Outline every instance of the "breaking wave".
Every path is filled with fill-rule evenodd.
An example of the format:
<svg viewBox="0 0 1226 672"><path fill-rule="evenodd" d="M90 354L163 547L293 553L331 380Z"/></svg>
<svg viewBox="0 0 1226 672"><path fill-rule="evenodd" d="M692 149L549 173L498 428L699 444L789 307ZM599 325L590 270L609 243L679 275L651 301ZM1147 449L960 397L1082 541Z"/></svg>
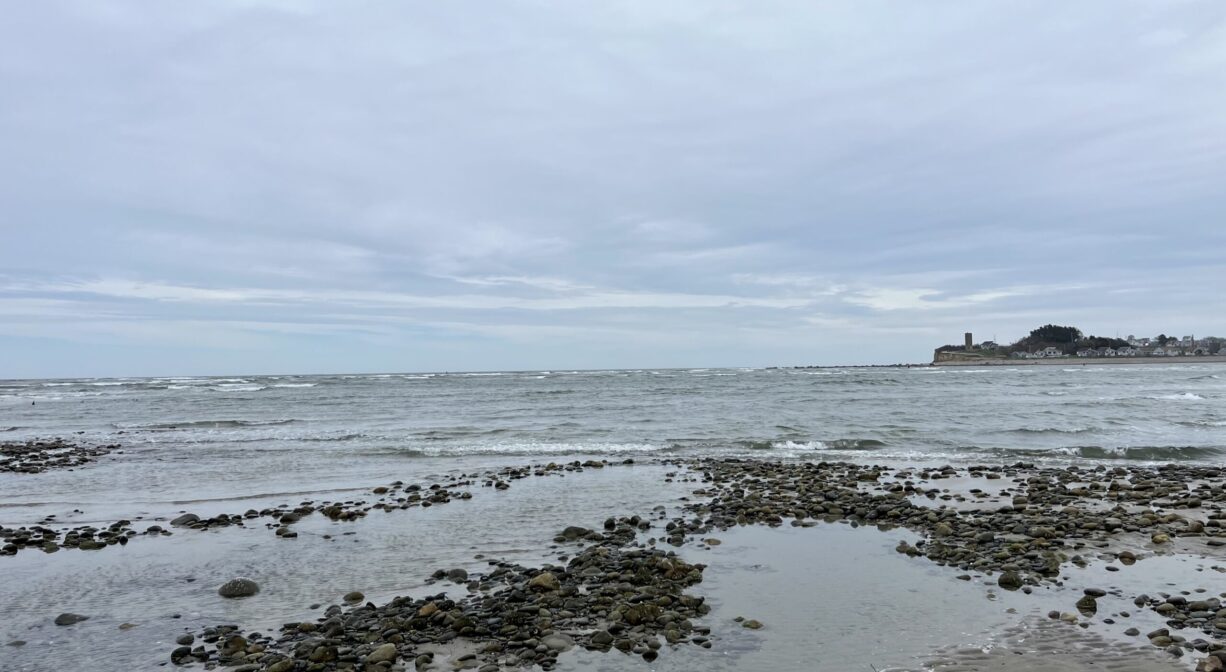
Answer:
<svg viewBox="0 0 1226 672"><path fill-rule="evenodd" d="M281 426L299 422L294 419L278 419L265 421L255 420L206 420L160 423L125 425L116 424L112 425L115 429L138 430L154 430L213 429L248 428L253 427Z"/></svg>
<svg viewBox="0 0 1226 672"><path fill-rule="evenodd" d="M1088 446L1072 446L1050 449L1034 449L984 448L971 446L960 448L964 452L983 452L1005 458L1027 457L1036 458L1073 457L1096 460L1129 460L1159 462L1203 460L1216 457L1226 456L1226 447L1204 446L1136 446L1114 447Z"/></svg>

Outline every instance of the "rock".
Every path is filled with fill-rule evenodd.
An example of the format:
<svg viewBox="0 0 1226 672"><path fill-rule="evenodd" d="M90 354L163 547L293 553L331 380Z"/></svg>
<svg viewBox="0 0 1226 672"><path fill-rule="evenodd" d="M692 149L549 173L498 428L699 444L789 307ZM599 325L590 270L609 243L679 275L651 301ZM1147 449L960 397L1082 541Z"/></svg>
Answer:
<svg viewBox="0 0 1226 672"><path fill-rule="evenodd" d="M1085 616L1091 616L1097 613L1098 606L1095 598L1090 595L1085 595L1076 602L1076 607L1081 614Z"/></svg>
<svg viewBox="0 0 1226 672"><path fill-rule="evenodd" d="M117 629L123 630L127 630L132 628L137 627L136 624L126 622L119 625Z"/></svg>
<svg viewBox="0 0 1226 672"><path fill-rule="evenodd" d="M1023 584L1022 578L1018 572L1014 571L1007 571L1002 573L998 579L998 585L1007 590L1017 590L1021 588Z"/></svg>
<svg viewBox="0 0 1226 672"><path fill-rule="evenodd" d="M556 591L560 589L560 583L557 578L552 572L544 571L532 578L528 583L529 589L539 592L545 592Z"/></svg>
<svg viewBox="0 0 1226 672"><path fill-rule="evenodd" d="M175 643L181 645L191 645L195 640L195 636L191 633L186 633L176 638Z"/></svg>
<svg viewBox="0 0 1226 672"><path fill-rule="evenodd" d="M446 575L449 580L456 583L465 583L468 579L468 572L461 568L456 568L448 571Z"/></svg>
<svg viewBox="0 0 1226 672"><path fill-rule="evenodd" d="M55 625L60 626L66 626L75 624L83 621L88 620L89 616L87 616L66 612L57 616L54 620Z"/></svg>
<svg viewBox="0 0 1226 672"><path fill-rule="evenodd" d="M764 627L762 623L754 619L749 619L744 621L741 625L745 628L754 630L758 630Z"/></svg>
<svg viewBox="0 0 1226 672"><path fill-rule="evenodd" d="M174 664L179 665L191 659L191 648L187 646L180 646L172 651L170 655L171 662Z"/></svg>
<svg viewBox="0 0 1226 672"><path fill-rule="evenodd" d="M1151 538L1152 543L1157 544L1162 544L1167 543L1171 540L1168 534L1162 533L1155 533Z"/></svg>
<svg viewBox="0 0 1226 672"><path fill-rule="evenodd" d="M365 662L369 664L373 663L388 662L394 662L397 656L397 650L395 644L387 643L378 647L366 657Z"/></svg>
<svg viewBox="0 0 1226 672"><path fill-rule="evenodd" d="M218 592L219 595L226 598L235 598L252 596L258 593L260 589L257 583L249 579L240 577L231 580L219 587Z"/></svg>
<svg viewBox="0 0 1226 672"><path fill-rule="evenodd" d="M565 651L573 647L574 641L567 635L559 633L555 633L541 638L540 642L551 650L559 652Z"/></svg>
<svg viewBox="0 0 1226 672"><path fill-rule="evenodd" d="M195 514L187 513L173 519L170 524L173 526L178 527L189 526L199 521L201 519Z"/></svg>
<svg viewBox="0 0 1226 672"><path fill-rule="evenodd" d="M591 640L592 644L602 647L610 646L615 641L613 635L606 630L600 630L595 632L591 636Z"/></svg>
<svg viewBox="0 0 1226 672"><path fill-rule="evenodd" d="M350 603L360 602L366 598L363 593L359 591L352 591L343 596L343 601Z"/></svg>

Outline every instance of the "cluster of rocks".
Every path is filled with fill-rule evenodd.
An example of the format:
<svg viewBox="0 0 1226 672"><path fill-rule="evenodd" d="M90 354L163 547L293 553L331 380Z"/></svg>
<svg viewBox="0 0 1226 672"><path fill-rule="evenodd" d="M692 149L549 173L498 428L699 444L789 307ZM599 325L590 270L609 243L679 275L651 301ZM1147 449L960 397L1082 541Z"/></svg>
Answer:
<svg viewBox="0 0 1226 672"><path fill-rule="evenodd" d="M33 440L22 443L0 443L0 473L12 473L35 474L58 469L71 469L88 464L107 454L120 449L119 444L87 446L57 438L46 440Z"/></svg>
<svg viewBox="0 0 1226 672"><path fill-rule="evenodd" d="M317 513L333 521L341 522L358 520L373 511L390 512L415 508L425 508L473 498L469 488L480 485L501 490L509 489L511 480L581 471L588 468L603 468L610 463L591 460L512 467L476 474L452 475L445 483L407 484L402 481L372 488L373 502L362 499L339 501L304 501L295 506L284 505L204 517L193 513L184 513L169 521L170 527L197 530L204 530L243 525L259 519L280 538L293 539L299 535L291 526L303 518ZM124 545L137 534L131 527L131 521L121 520L103 530L87 527L53 529L45 525L11 528L0 527L0 555L14 555L20 550L35 549L52 552L65 548L98 550L117 544ZM168 536L173 533L159 524L152 524L143 533L148 536ZM621 464L633 464L633 460L626 460ZM53 515L46 522L54 522Z"/></svg>
<svg viewBox="0 0 1226 672"><path fill-rule="evenodd" d="M286 623L275 638L226 626L205 629L198 644L193 634L184 635L170 657L177 664L201 661L208 667L223 665L235 670L280 672L349 669L382 670L411 663L419 670L444 669L442 657L448 658L446 669L494 670L530 666L553 669L559 654L575 646L604 651L615 649L652 662L665 644L691 643L710 647L709 629L692 622L710 611L703 598L684 591L702 580L703 565L687 563L672 552L648 547L635 541L643 520L634 517L607 520L604 533L584 530L581 536L592 541L563 567L551 565L535 568L491 560L489 573L469 577L468 572L439 570L434 578L467 582L468 596L453 600L446 592L420 598L398 597L383 605L329 606L318 622ZM359 592L345 596L350 603L365 599ZM444 646L452 647L444 657Z"/></svg>
<svg viewBox="0 0 1226 672"><path fill-rule="evenodd" d="M37 549L47 553L53 553L62 549L99 550L116 545L126 545L131 538L138 534L131 527L131 521L121 519L104 528L99 528L92 526L82 526L59 531L43 526L26 526L14 528L0 527L0 555L14 555L19 551L25 549ZM153 526L157 531L148 531L147 535L161 533L161 527Z"/></svg>
<svg viewBox="0 0 1226 672"><path fill-rule="evenodd" d="M1178 538L1196 538L1208 547L1223 546L1226 495L1221 468L1174 465L1158 467L1037 468L1033 465L953 467L917 471L844 463L783 463L707 460L694 465L703 472L704 487L695 493L703 498L685 507L698 517L671 522L669 542L679 544L695 536L737 525L759 524L808 526L820 521L846 521L854 525L909 528L924 535L917 543L900 542L898 552L960 569L994 575L1000 588L1026 591L1046 581L1057 582L1065 563L1083 566L1101 556L1128 566L1144 556L1115 546L1112 541L1140 538L1152 553L1161 553ZM1195 627L1221 641L1226 635L1226 612L1217 598L1189 601L1180 596L1156 599L1140 596L1136 602L1164 616L1172 629ZM1200 664L1214 670L1223 642L1163 635L1150 640L1177 655L1194 650L1214 654ZM952 494L923 484L952 477L1009 482L994 496L979 488L968 488L965 494ZM1076 606L1083 615L1095 614L1102 591L1090 588ZM931 507L915 500L940 498L985 505L968 507Z"/></svg>

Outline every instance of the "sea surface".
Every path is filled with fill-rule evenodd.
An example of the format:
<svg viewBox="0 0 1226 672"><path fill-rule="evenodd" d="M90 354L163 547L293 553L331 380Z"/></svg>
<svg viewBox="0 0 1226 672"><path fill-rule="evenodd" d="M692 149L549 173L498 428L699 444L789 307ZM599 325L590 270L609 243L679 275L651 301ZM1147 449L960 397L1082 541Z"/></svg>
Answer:
<svg viewBox="0 0 1226 672"><path fill-rule="evenodd" d="M311 619L353 589L375 601L439 590L425 583L434 570L461 567L480 573L490 557L530 565L560 559L550 540L565 525L599 526L605 517L664 510L675 516L695 486L673 481L657 457L733 456L793 460L850 460L890 464L1222 462L1226 457L1226 365L1174 365L958 368L726 369L151 378L0 381L0 442L57 436L123 448L83 468L34 474L0 474L0 526L28 525L55 514L57 526L104 525L123 517L140 530L189 510L201 516L310 501L368 499L374 485L439 482L502 466L605 458L619 466L517 481L507 492L474 486L472 499L428 509L380 513L347 524L312 515L295 525L299 538L283 541L262 524L137 539L100 551L24 552L0 559L0 643L21 639L23 647L0 646L0 671L154 669L166 663L176 635L220 622L273 630L282 622ZM828 526L812 529L729 529L719 549L681 551L711 566L697 591L710 597L715 648L679 647L650 666L626 656L575 652L560 659L558 670L836 669L912 669L940 647L994 647L1005 628L1028 628L1050 609L1068 609L1078 590L1031 597L995 595L928 562L892 552L910 533ZM1181 558L1127 578L1150 592L1177 576L1189 587L1210 577L1195 560ZM215 588L233 576L251 576L264 588L254 599L223 600ZM92 617L70 628L56 628L50 620L65 610ZM751 634L732 620L738 616L762 619L768 628ZM1108 581L1093 565L1069 585ZM1136 669L1169 669L1150 660Z"/></svg>

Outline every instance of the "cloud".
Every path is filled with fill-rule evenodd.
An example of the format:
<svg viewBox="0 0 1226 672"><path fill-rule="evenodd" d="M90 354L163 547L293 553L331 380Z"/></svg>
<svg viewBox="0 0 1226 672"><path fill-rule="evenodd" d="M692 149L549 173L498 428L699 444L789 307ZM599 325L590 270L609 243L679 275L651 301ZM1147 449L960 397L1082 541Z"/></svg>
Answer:
<svg viewBox="0 0 1226 672"><path fill-rule="evenodd" d="M540 366L696 365L837 362L849 352L864 362L918 360L967 329L1018 335L1057 318L1091 330L1225 332L1221 216L1226 204L1226 4L1091 0L1056 11L1028 4L834 2L545 4L515 0L474 9L466 3L224 1L160 7L130 0L16 4L0 23L0 143L7 159L0 167L0 328L7 375L158 372L191 362L207 373L251 364L317 371L324 353L331 368L505 368L536 360Z"/></svg>

